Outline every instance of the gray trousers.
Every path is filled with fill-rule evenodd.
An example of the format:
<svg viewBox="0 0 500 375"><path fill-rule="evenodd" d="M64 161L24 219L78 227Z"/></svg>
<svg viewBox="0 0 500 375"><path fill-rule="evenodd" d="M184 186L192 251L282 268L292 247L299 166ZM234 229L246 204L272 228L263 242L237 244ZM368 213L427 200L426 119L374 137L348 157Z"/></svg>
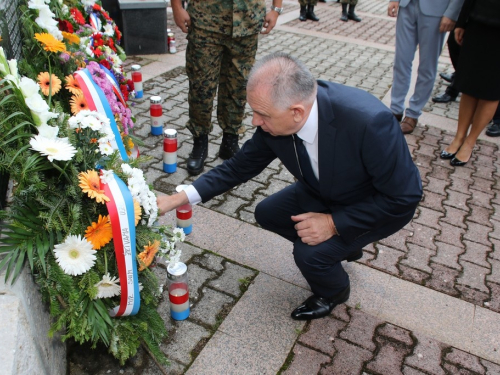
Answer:
<svg viewBox="0 0 500 375"><path fill-rule="evenodd" d="M419 1L412 0L406 7L399 7L396 26L396 48L393 72L393 82L390 108L394 114L403 114L405 107L405 99L409 91L412 68L412 64L417 47L419 48L419 62L417 79L414 92L409 101L409 106L406 111L406 116L417 118L421 115L422 109L430 98L436 77L438 60L442 50L445 37L445 33L439 33L441 17L427 16L420 12Z"/></svg>

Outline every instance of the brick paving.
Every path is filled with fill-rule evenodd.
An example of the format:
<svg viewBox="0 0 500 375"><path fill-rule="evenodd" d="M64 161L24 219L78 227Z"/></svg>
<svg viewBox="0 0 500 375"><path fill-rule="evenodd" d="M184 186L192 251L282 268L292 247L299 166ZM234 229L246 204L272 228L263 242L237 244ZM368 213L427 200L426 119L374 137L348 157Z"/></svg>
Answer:
<svg viewBox="0 0 500 375"><path fill-rule="evenodd" d="M454 168L439 158L439 151L451 141L454 134L429 125L417 127L413 134L406 136L409 149L422 176L424 195L412 222L396 234L366 247L360 263L378 271L481 307L492 313L500 313L500 216L500 198L498 145L480 139L470 162L464 168ZM327 318L309 322L299 330L297 339L278 373L289 374L407 374L500 374L500 365L424 335L416 330L408 330L370 315L360 307L341 305ZM385 16L387 0L361 0L357 8L364 18L360 24L339 22L340 5L335 2L320 3L316 9L321 22L301 22L293 18L267 36L260 37L257 59L272 51L285 51L300 57L316 77L364 89L380 99L385 98L392 84L394 21ZM171 334L162 348L173 364L165 370L172 375L185 373L244 292L248 283L256 277L257 271L186 242L183 256L189 267L192 296L192 314L186 322L170 321L165 300L160 307ZM143 168L148 181L161 193L172 194L176 185L193 182L186 170L186 161L192 145L192 136L184 127L188 117L187 93L188 81L183 67L178 67L144 82L145 99L154 94L162 95L165 125L179 131L178 172L170 175L162 172L162 137L151 137L149 127L149 104L146 100L134 102L133 111L136 118L135 135L145 142L140 152L152 158ZM293 177L275 160L262 174L201 206L242 222L254 225L253 210L258 202L293 182ZM123 368L110 360L98 368L87 363L84 356L70 356L70 374L104 374L108 373L159 374L160 370L142 350ZM219 165L218 150L222 135L215 116L215 104L209 150L205 171ZM423 111L455 121L458 117L458 102L436 104L429 101ZM243 123L246 129L240 138L240 144L252 136L251 111L248 106ZM133 62L146 66L154 61L147 56L130 56L125 65L126 71ZM168 26L175 30L178 52L185 50L185 36L174 26ZM439 64L439 71L453 71L445 49ZM285 0L285 13L297 11L299 2ZM433 95L445 90L444 80L436 79ZM499 341L492 344L494 352L500 350ZM159 267L157 271L164 280L164 271Z"/></svg>

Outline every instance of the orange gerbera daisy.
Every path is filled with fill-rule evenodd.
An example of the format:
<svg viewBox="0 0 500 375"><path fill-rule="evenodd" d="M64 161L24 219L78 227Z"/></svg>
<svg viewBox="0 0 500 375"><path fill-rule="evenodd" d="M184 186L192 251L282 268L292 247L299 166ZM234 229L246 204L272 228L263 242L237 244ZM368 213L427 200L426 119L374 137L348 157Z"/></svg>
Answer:
<svg viewBox="0 0 500 375"><path fill-rule="evenodd" d="M140 265L139 270L140 271L141 271L148 267L152 262L155 256L159 249L160 243L158 240L155 240L152 245L150 241L148 246L144 246L144 251L139 254L138 256Z"/></svg>
<svg viewBox="0 0 500 375"><path fill-rule="evenodd" d="M51 93L51 95L55 95L60 91L61 87L61 80L57 76L53 74L49 74L48 72L42 72L37 76L38 83L41 88L43 94L47 96Z"/></svg>
<svg viewBox="0 0 500 375"><path fill-rule="evenodd" d="M51 34L45 33L35 33L35 39L39 41L43 46L46 51L53 52L65 52L66 50L66 45L62 42L58 40L53 36Z"/></svg>
<svg viewBox="0 0 500 375"><path fill-rule="evenodd" d="M70 43L79 45L78 44L80 43L80 38L75 34L63 31L62 30L62 34L65 40L66 40Z"/></svg>
<svg viewBox="0 0 500 375"><path fill-rule="evenodd" d="M138 201L134 199L133 198L134 209L135 221L135 225L136 227L141 217L142 213L142 209Z"/></svg>
<svg viewBox="0 0 500 375"><path fill-rule="evenodd" d="M71 92L71 93L76 95L77 94L82 93L82 91L77 80L75 79L73 75L69 75L65 77L65 81L66 83L65 88Z"/></svg>
<svg viewBox="0 0 500 375"><path fill-rule="evenodd" d="M75 115L79 112L83 110L88 110L89 108L85 98L82 92L79 93L74 95L73 95L71 99L70 100L70 108L73 115Z"/></svg>
<svg viewBox="0 0 500 375"><path fill-rule="evenodd" d="M88 241L92 243L93 248L96 250L100 249L111 241L112 237L112 229L111 224L109 220L109 216L105 216L99 215L98 221L91 224L91 226L87 227L85 237Z"/></svg>
<svg viewBox="0 0 500 375"><path fill-rule="evenodd" d="M3 40L1 36L0 37L0 42L4 41Z"/></svg>
<svg viewBox="0 0 500 375"><path fill-rule="evenodd" d="M100 178L98 174L95 170L89 170L86 172L80 172L78 176L80 184L79 185L84 193L87 193L90 198L95 199L99 203L109 202L107 201L111 200L105 195L104 191L100 189Z"/></svg>

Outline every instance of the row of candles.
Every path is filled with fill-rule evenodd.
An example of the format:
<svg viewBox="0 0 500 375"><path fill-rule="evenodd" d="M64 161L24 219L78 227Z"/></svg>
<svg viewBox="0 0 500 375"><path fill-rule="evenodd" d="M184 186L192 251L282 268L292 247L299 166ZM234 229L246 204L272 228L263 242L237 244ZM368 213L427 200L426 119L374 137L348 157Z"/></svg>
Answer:
<svg viewBox="0 0 500 375"><path fill-rule="evenodd" d="M181 262L177 262L174 264L170 263L167 269L167 279L170 307L171 317L175 320L183 320L188 318L190 313L189 294L187 271L187 265ZM177 131L174 129L164 129L164 126L162 117L163 113L160 96L150 96L150 103L151 133L155 137L163 134L164 138L163 145L163 170L167 173L175 173L177 169ZM177 227L182 229L187 236L192 232L192 207L189 203L176 208L176 219ZM131 75L134 83L135 99L143 99L142 74L140 70L140 65L131 65L132 72ZM185 189L188 185L180 185L176 187L176 191L180 192Z"/></svg>

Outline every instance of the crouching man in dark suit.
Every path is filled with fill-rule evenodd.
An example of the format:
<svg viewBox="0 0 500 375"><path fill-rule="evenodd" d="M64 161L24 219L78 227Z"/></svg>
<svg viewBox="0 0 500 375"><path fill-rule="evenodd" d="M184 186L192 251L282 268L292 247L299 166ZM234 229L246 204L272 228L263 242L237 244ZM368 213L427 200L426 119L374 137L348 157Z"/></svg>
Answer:
<svg viewBox="0 0 500 375"><path fill-rule="evenodd" d="M161 214L184 204L204 202L258 175L277 157L298 181L258 203L255 212L256 221L264 228L278 234L292 242L295 261L314 294L292 312L292 318L298 320L321 318L329 314L335 306L348 300L350 291L349 277L341 265L342 260L352 261L361 258L363 246L394 234L411 220L423 192L419 173L411 158L405 139L391 111L372 95L358 89L324 81L316 81L308 69L299 61L284 53L275 53L265 57L256 63L248 77L247 100L253 111L252 123L256 128L254 135L235 156L200 177L184 191L175 195L158 197L158 204Z"/></svg>

